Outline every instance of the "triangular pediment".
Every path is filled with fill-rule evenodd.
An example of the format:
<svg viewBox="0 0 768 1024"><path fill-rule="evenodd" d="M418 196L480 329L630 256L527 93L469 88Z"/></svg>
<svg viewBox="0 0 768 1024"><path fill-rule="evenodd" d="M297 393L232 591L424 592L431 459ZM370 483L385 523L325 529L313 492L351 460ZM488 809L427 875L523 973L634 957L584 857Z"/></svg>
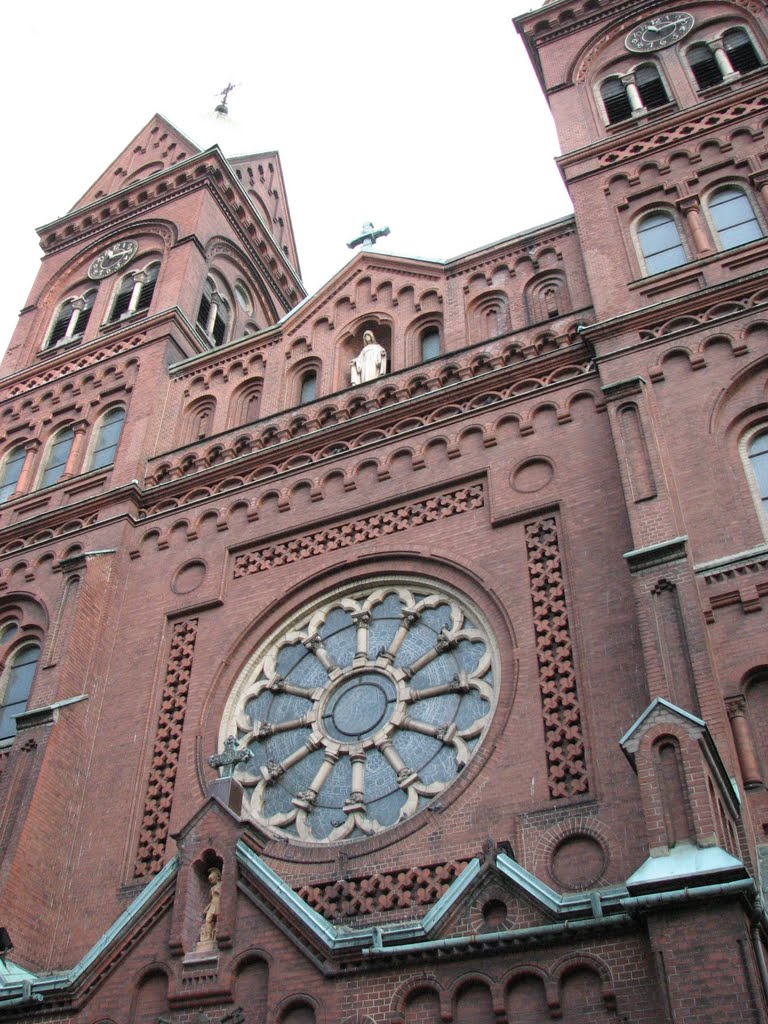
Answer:
<svg viewBox="0 0 768 1024"><path fill-rule="evenodd" d="M86 206L104 197L119 191L132 183L164 170L200 152L198 147L161 115L155 114L118 156L73 206L71 212Z"/></svg>

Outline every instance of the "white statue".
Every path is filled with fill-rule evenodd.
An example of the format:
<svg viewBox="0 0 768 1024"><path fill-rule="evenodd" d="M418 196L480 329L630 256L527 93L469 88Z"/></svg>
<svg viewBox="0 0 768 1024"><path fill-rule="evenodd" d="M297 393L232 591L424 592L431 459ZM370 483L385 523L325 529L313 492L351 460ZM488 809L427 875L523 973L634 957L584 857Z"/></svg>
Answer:
<svg viewBox="0 0 768 1024"><path fill-rule="evenodd" d="M351 385L357 385L380 377L387 373L387 354L383 346L376 342L373 332L369 330L363 333L363 347L359 354L351 361Z"/></svg>

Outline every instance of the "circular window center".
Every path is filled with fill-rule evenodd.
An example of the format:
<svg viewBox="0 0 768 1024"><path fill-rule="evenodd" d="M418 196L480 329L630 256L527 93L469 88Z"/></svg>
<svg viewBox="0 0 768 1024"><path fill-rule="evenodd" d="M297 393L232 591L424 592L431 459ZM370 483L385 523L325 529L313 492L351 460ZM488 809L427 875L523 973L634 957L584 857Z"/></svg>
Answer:
<svg viewBox="0 0 768 1024"><path fill-rule="evenodd" d="M363 672L345 681L332 696L322 720L325 731L333 738L345 743L360 741L370 737L386 724L394 709L397 698L396 689L392 682L384 676L374 672Z"/></svg>

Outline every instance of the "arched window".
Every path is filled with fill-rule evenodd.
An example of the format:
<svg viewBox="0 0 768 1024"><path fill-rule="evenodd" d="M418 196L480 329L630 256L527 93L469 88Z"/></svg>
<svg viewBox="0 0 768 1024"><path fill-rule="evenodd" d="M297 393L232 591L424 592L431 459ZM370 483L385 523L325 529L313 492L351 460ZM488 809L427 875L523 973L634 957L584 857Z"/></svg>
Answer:
<svg viewBox="0 0 768 1024"><path fill-rule="evenodd" d="M632 108L626 88L621 79L614 77L606 80L601 86L601 95L609 125L617 123L632 117Z"/></svg>
<svg viewBox="0 0 768 1024"><path fill-rule="evenodd" d="M646 64L635 70L634 78L643 106L647 109L654 109L669 102L669 97L658 68L651 64Z"/></svg>
<svg viewBox="0 0 768 1024"><path fill-rule="evenodd" d="M40 645L33 643L18 648L13 654L0 681L0 741L12 738L16 732L15 716L25 711L40 652ZM16 628L15 624L5 627L0 639L0 643L9 640L13 634L8 635L9 628L15 632Z"/></svg>
<svg viewBox="0 0 768 1024"><path fill-rule="evenodd" d="M712 51L708 45L701 43L693 46L688 50L687 56L690 67L699 89L703 89L720 83L723 78L723 73Z"/></svg>
<svg viewBox="0 0 768 1024"><path fill-rule="evenodd" d="M80 297L67 299L60 307L48 336L45 347L50 348L71 340L76 340L83 337L88 325L96 295L95 289Z"/></svg>
<svg viewBox="0 0 768 1024"><path fill-rule="evenodd" d="M300 404L311 402L317 397L317 370L307 370L301 377L299 400Z"/></svg>
<svg viewBox="0 0 768 1024"><path fill-rule="evenodd" d="M762 62L753 44L746 31L741 28L735 28L726 32L723 37L724 47L733 70L742 74L747 73L762 66Z"/></svg>
<svg viewBox="0 0 768 1024"><path fill-rule="evenodd" d="M123 278L115 298L109 319L110 323L116 322L133 314L147 310L151 303L159 270L159 264L155 263L140 271L129 274Z"/></svg>
<svg viewBox="0 0 768 1024"><path fill-rule="evenodd" d="M14 495L26 458L26 447L22 443L13 447L7 454L3 462L0 474L0 502L4 502Z"/></svg>
<svg viewBox="0 0 768 1024"><path fill-rule="evenodd" d="M225 299L216 290L213 282L209 277L206 281L198 312L197 323L213 341L216 347L224 343L230 318L230 311Z"/></svg>
<svg viewBox="0 0 768 1024"><path fill-rule="evenodd" d="M421 351L421 361L428 361L437 358L441 353L441 343L440 332L438 328L434 326L429 326L422 333L420 341Z"/></svg>
<svg viewBox="0 0 768 1024"><path fill-rule="evenodd" d="M95 443L90 462L90 469L98 469L113 464L125 417L125 409L121 407L113 407L102 418L99 424Z"/></svg>
<svg viewBox="0 0 768 1024"><path fill-rule="evenodd" d="M65 427L56 434L49 448L45 465L40 481L40 487L52 485L60 479L64 472L74 439L74 430L70 427Z"/></svg>
<svg viewBox="0 0 768 1024"><path fill-rule="evenodd" d="M750 442L748 448L749 465L754 477L764 513L768 516L768 429L755 435Z"/></svg>
<svg viewBox="0 0 768 1024"><path fill-rule="evenodd" d="M687 263L687 259L676 222L670 213L660 211L648 215L641 220L637 229L637 234L648 275L656 274Z"/></svg>
<svg viewBox="0 0 768 1024"><path fill-rule="evenodd" d="M736 186L727 186L716 191L708 202L708 208L721 249L730 249L763 237L763 232L748 198L743 190Z"/></svg>

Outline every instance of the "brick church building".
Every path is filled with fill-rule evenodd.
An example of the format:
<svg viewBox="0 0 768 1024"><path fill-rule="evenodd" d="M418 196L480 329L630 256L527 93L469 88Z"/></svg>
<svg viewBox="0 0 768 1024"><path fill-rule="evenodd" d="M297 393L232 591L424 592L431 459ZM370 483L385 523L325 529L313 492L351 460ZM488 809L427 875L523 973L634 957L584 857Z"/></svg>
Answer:
<svg viewBox="0 0 768 1024"><path fill-rule="evenodd" d="M676 8L651 0L556 0L516 21L554 115L574 214L440 263L363 248L315 295L305 295L278 153L225 158L217 146L204 151L156 115L64 217L41 229L42 265L3 362L0 414L0 1021L142 1024L458 1024L768 1022L768 336L768 12L764 0L694 0Z"/></svg>

